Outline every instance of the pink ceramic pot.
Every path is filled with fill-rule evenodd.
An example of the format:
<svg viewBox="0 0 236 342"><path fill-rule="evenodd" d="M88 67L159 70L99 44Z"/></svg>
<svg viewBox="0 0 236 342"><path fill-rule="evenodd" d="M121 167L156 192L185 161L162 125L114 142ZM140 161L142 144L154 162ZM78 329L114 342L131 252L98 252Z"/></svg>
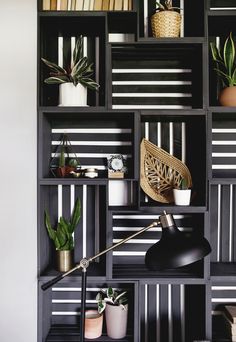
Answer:
<svg viewBox="0 0 236 342"><path fill-rule="evenodd" d="M101 336L102 334L103 318L103 314L99 314L97 310L87 310L85 313L85 338L90 339L95 339Z"/></svg>

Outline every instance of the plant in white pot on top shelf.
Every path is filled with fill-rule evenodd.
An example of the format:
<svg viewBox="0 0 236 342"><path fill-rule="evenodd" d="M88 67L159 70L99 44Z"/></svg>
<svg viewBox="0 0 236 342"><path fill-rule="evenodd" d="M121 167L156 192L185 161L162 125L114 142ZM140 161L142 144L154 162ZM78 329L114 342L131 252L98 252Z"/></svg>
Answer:
<svg viewBox="0 0 236 342"><path fill-rule="evenodd" d="M111 338L116 339L120 339L126 337L128 314L128 304L127 291L121 292L117 291L111 287L106 288L108 289L103 289L97 294L96 298L98 305L98 312L101 313L105 310L106 325L107 331L107 335Z"/></svg>
<svg viewBox="0 0 236 342"><path fill-rule="evenodd" d="M64 106L87 106L87 88L93 90L98 90L99 84L94 81L91 77L93 74L93 63L89 63L88 57L83 56L83 37L81 36L75 41L75 47L73 51L71 62L68 66L62 67L44 58L41 58L44 63L50 68L50 76L43 81L48 84L59 84L59 105Z"/></svg>
<svg viewBox="0 0 236 342"><path fill-rule="evenodd" d="M188 186L187 180L184 178L182 178L180 184L179 188L177 188L173 189L173 191L174 201L176 205L182 205L186 206L190 204L191 196L191 190Z"/></svg>
<svg viewBox="0 0 236 342"><path fill-rule="evenodd" d="M81 205L79 197L75 203L72 215L69 221L63 217L60 217L59 221L57 224L56 229L52 228L52 227L48 211L45 209L45 225L47 229L49 237L53 240L56 250L56 254L57 270L60 272L66 272L73 267L73 261L74 239L74 232L79 222L81 214Z"/></svg>
<svg viewBox="0 0 236 342"><path fill-rule="evenodd" d="M214 43L210 43L211 52L213 60L216 66L214 70L215 70L220 79L222 83L223 88L219 94L219 99L218 97L219 103L223 106L236 106L236 63L235 44L232 35L231 31L225 42L222 48Z"/></svg>

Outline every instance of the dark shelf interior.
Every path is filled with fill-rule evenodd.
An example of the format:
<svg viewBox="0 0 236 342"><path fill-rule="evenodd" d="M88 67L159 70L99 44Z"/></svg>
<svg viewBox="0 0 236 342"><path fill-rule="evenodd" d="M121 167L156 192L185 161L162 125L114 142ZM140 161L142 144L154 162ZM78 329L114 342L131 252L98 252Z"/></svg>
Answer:
<svg viewBox="0 0 236 342"><path fill-rule="evenodd" d="M230 278L235 281L236 277L236 262L211 262L211 276L215 278L219 279L222 277L228 277L230 280Z"/></svg>

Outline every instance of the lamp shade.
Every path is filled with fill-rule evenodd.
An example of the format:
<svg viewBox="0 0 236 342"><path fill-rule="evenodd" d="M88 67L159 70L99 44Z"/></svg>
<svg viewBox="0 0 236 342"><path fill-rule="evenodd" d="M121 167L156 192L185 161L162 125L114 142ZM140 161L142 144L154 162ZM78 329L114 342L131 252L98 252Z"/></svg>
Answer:
<svg viewBox="0 0 236 342"><path fill-rule="evenodd" d="M145 262L147 267L151 270L159 270L176 268L184 266L195 262L202 259L211 252L211 248L209 243L204 237L198 236L187 236L178 230L172 215L164 213L164 214L159 217L162 228L162 234L161 239L150 248L147 252L145 258Z"/></svg>

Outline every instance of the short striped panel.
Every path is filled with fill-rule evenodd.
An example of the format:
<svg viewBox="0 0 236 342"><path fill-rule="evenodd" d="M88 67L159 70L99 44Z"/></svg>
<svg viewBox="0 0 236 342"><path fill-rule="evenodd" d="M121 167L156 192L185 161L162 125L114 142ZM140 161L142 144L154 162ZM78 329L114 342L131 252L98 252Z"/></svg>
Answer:
<svg viewBox="0 0 236 342"><path fill-rule="evenodd" d="M224 121L222 120L217 120L213 118L212 129L212 168L213 176L221 176L221 175L225 177L230 176L236 176L236 123L235 118L229 119L226 117Z"/></svg>
<svg viewBox="0 0 236 342"><path fill-rule="evenodd" d="M210 3L210 10L234 10L236 9L235 2L234 0L211 0Z"/></svg>
<svg viewBox="0 0 236 342"><path fill-rule="evenodd" d="M186 342L205 338L205 325L204 320L205 314L204 309L205 303L204 286L189 285L155 284L143 284L141 288L140 312L141 316L141 342L163 342Z"/></svg>
<svg viewBox="0 0 236 342"><path fill-rule="evenodd" d="M236 214L235 210L236 196L236 186L232 184L215 184L211 186L211 198L210 205L211 225L210 223L211 231L211 246L212 244L211 261L214 262L235 262L236 260L235 246L236 242Z"/></svg>

